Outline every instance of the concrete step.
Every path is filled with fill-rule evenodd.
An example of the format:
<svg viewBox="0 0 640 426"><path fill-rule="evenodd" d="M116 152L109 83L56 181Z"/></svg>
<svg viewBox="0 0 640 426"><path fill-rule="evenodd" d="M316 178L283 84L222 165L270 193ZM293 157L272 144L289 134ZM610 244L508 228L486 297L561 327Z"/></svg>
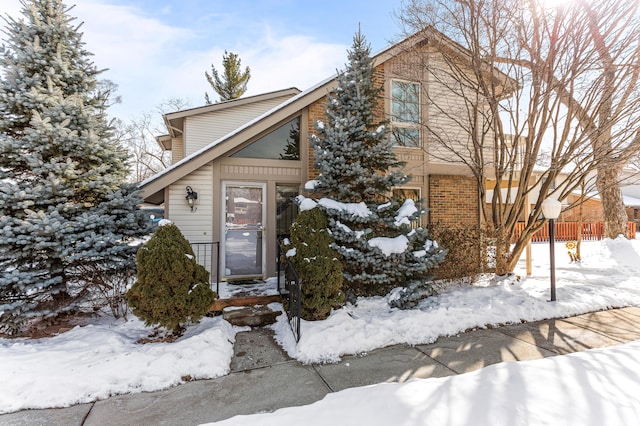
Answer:
<svg viewBox="0 0 640 426"><path fill-rule="evenodd" d="M266 305L270 303L281 301L281 295L259 295L257 296L249 296L237 297L222 299L217 299L211 307L209 312L219 312L230 306L236 307L260 305Z"/></svg>
<svg viewBox="0 0 640 426"><path fill-rule="evenodd" d="M233 306L224 308L222 312L223 319L236 326L244 326L259 327L275 323L276 319L282 312L273 310L267 306L263 305L255 305L253 306L233 307Z"/></svg>

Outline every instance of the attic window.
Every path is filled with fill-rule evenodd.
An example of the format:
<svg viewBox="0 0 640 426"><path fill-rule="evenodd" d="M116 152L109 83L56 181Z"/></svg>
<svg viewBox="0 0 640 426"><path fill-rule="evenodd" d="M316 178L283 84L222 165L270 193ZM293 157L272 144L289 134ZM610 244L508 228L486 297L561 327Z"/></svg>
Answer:
<svg viewBox="0 0 640 426"><path fill-rule="evenodd" d="M300 160L300 118L297 117L281 126L237 152L231 155L231 157L242 158L253 158L283 160Z"/></svg>
<svg viewBox="0 0 640 426"><path fill-rule="evenodd" d="M391 80L391 123L392 129L391 133L394 140L394 144L399 146L416 147L420 147L420 134L418 126L420 122L420 84L411 82L396 80Z"/></svg>

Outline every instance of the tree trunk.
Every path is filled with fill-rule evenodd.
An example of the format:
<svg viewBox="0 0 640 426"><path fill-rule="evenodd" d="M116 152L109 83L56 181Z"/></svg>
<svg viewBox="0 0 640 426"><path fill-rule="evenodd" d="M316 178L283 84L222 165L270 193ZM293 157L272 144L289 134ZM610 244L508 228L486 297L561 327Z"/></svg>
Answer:
<svg viewBox="0 0 640 426"><path fill-rule="evenodd" d="M598 170L596 185L601 198L604 218L604 237L614 239L621 235L628 237L627 226L628 218L626 213L619 182L619 177L620 167L608 167L600 166Z"/></svg>
<svg viewBox="0 0 640 426"><path fill-rule="evenodd" d="M510 243L506 235L504 228L501 228L496 231L495 237L496 241L496 265L495 274L499 276L512 272L513 268L511 268L510 261Z"/></svg>

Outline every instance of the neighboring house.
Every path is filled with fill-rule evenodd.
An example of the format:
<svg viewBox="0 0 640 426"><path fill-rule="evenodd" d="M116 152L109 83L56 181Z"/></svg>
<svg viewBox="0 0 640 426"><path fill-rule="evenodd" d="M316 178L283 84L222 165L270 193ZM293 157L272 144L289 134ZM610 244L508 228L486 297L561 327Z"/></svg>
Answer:
<svg viewBox="0 0 640 426"><path fill-rule="evenodd" d="M326 95L336 87L336 79L332 77L303 92L291 89L239 99L168 114L164 118L169 134L158 138L160 144L172 153L173 165L141 183L145 202L158 204L164 203L165 217L173 221L191 243L219 241L221 249L220 277L229 280L267 277L275 275L278 235L286 234L297 213L293 197L302 192L306 183L319 173L313 167L313 152L308 141L318 120L324 120ZM388 48L374 56L375 80L384 88L377 114L389 120L398 158L406 163L405 171L413 177L407 186L393 190L400 196L423 199L429 210L427 221L479 227L479 202L476 184L466 167L435 159L429 155L429 141L416 122L431 122L456 134L462 133L453 121L433 113L425 101L427 92L432 99L442 92L443 102L451 103L428 73L422 71L421 62L428 59L432 64L441 59L431 46L435 43L445 44L445 48L462 49L449 40L420 33ZM187 187L198 195L193 208L187 203Z"/></svg>
<svg viewBox="0 0 640 426"><path fill-rule="evenodd" d="M562 200L563 209L558 220L560 222L577 222L581 220L584 222L602 222L604 218L603 206L599 195L595 187L596 173L594 170L586 180L587 184L584 190L584 194L579 190L573 191L566 199ZM636 170L629 168L622 169L620 184L624 203L629 221L638 223L639 216L638 211L640 208L640 173ZM560 174L556 180L556 185L561 186L565 174ZM530 198L534 200L538 198L538 193L534 187Z"/></svg>
<svg viewBox="0 0 640 426"><path fill-rule="evenodd" d="M602 222L604 219L603 206L595 186L596 172L592 171L588 174L583 194L581 190L575 190L562 200L562 211L556 222L577 222L581 220L585 222ZM630 221L640 224L640 171L627 167L621 171L620 182L621 190L626 211ZM530 206L532 210L540 194L540 183L532 187L529 194ZM567 173L561 172L552 184L551 189L560 188L568 178ZM488 181L484 200L489 206L493 195L492 185L494 181ZM543 167L539 167L534 170L532 177L537 181L547 170ZM511 198L515 197L518 188L511 188ZM507 187L502 192L502 197L507 198ZM519 221L525 221L524 212Z"/></svg>

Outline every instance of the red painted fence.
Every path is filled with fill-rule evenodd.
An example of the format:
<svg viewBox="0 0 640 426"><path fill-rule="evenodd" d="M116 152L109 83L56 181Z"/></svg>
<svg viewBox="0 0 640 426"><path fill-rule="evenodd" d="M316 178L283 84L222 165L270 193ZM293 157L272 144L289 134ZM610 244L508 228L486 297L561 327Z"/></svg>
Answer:
<svg viewBox="0 0 640 426"><path fill-rule="evenodd" d="M577 240L579 222L555 222L555 240L560 241ZM582 240L601 240L604 235L604 222L582 222ZM549 241L548 225L544 227L534 234L531 240L532 242ZM636 239L636 222L628 222L628 238ZM525 226L525 223L518 223L516 229L516 236L520 235Z"/></svg>

